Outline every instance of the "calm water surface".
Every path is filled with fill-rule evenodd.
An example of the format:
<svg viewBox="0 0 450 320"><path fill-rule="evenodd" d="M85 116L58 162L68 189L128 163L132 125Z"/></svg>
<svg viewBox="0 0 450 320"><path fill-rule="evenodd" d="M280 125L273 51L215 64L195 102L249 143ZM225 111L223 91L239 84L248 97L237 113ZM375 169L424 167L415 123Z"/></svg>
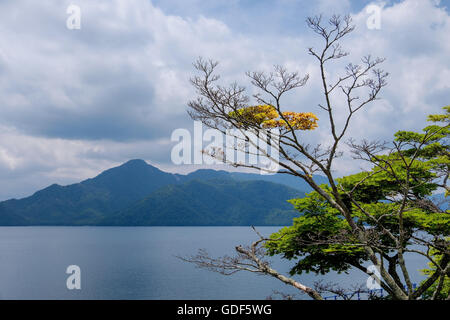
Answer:
<svg viewBox="0 0 450 320"><path fill-rule="evenodd" d="M273 294L275 290L294 294L296 290L272 278L242 272L229 276L225 276L197 268L193 265L179 260L174 256L195 254L199 248L204 248L216 256L234 253L233 247L240 244L247 244L256 239L254 232L248 227L0 227L0 299L264 299ZM366 282L366 276L359 271L354 271L347 275L330 274L324 279L346 285ZM78 265L81 269L81 290L67 290L66 285L66 268L70 265ZM408 257L412 269L417 270L426 267L424 259ZM309 285L325 277L308 274L296 278ZM287 272L292 262L276 260L273 266L280 271ZM277 231L280 227L259 227L258 230L265 235ZM424 278L417 272L413 272L413 280L417 282Z"/></svg>

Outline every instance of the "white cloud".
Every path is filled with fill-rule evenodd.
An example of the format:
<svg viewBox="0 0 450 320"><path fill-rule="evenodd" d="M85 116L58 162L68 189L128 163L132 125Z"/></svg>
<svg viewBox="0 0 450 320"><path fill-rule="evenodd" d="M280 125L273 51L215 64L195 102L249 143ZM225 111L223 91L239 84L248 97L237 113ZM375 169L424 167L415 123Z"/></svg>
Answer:
<svg viewBox="0 0 450 320"><path fill-rule="evenodd" d="M121 142L106 140L91 141L55 138L49 138L29 136L7 127L0 127L0 174L2 178L0 184L0 201L12 197L21 197L29 195L35 191L54 183L65 185L83 180L94 176L104 170L120 164L125 160L136 158L144 159L154 165L159 166L167 160L163 156L170 151L171 143L169 138L164 138L146 141L126 142Z"/></svg>
<svg viewBox="0 0 450 320"><path fill-rule="evenodd" d="M219 60L224 84L237 80L248 84L244 71L269 68L274 64L281 64L310 75L308 85L285 98L287 109L317 112L320 118L320 130L308 135L311 142L329 142L326 119L316 105L322 101L319 73L314 59L305 52L308 46L321 44L304 24L297 34L263 32L275 24L284 24L285 11L298 7L297 2L287 1L270 9L282 20L267 19L267 14L253 21L261 26L261 32L247 32L227 22L234 18L230 12L224 21L208 16L213 4L199 15L194 6L189 7L190 16L169 15L147 0L77 1L82 11L82 30L68 30L65 23L68 1L57 2L49 0L37 2L4 1L0 5L0 102L0 189L4 190L0 197L20 195L53 182L64 183L74 182L93 175L103 169L131 158L143 158L170 168L170 145L168 139L172 130L179 127L191 128L192 123L186 114L186 102L195 95L187 80L193 73L192 63L199 55ZM399 129L420 129L427 113L438 113L450 95L450 40L450 18L446 10L435 5L433 1L406 0L400 3L382 6L380 30L369 30L366 25L368 15L364 8L353 14L357 29L342 45L352 53L348 60L354 62L367 53L388 58L382 66L391 74L381 99L356 116L349 135L356 137L388 139ZM326 14L351 10L352 3L321 0L312 9ZM229 10L238 10L240 22L246 13L239 1L219 3ZM335 167L341 175L356 168L344 160ZM330 77L337 77L340 65L329 69ZM261 11L247 12L252 19ZM295 14L302 21L304 11ZM344 110L336 118L344 120Z"/></svg>

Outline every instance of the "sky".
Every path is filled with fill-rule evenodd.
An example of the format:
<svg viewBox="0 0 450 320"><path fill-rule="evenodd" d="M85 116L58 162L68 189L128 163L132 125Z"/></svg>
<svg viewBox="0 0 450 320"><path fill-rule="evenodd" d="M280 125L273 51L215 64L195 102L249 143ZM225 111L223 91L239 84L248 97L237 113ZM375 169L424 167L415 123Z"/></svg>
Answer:
<svg viewBox="0 0 450 320"><path fill-rule="evenodd" d="M320 39L306 27L305 18L315 15L350 14L357 29L341 43L351 54L342 61L358 63L365 54L387 58L381 67L390 73L387 84L378 100L356 116L348 137L389 140L397 130L419 130L424 127L427 114L439 113L442 107L450 103L450 1L423 0L381 1L322 0L316 1L280 0L276 1L224 0L107 0L35 1L1 0L0 5L0 200L23 197L54 183L64 185L81 181L128 160L139 158L164 170L174 172L188 172L198 167L174 166L169 155L175 143L169 139L176 128L193 129L193 122L187 114L187 102L196 97L188 79L195 74L192 64L198 56L220 61L219 68L224 85L236 81L248 86L245 71L266 70L277 64L310 76L306 86L287 96L284 102L292 111L313 112L319 116L319 128L308 137L309 141L326 144L329 139L326 122L320 122L322 114L317 105L323 103L317 62L306 52L309 47L320 48ZM69 29L67 8L72 4L80 7L80 29ZM336 163L336 175L343 175L358 171L359 167L345 157ZM366 10L369 5L376 5L380 10L379 28L370 28L367 23L372 13ZM342 73L342 65L336 63L327 70L331 79ZM342 122L343 112L336 117Z"/></svg>

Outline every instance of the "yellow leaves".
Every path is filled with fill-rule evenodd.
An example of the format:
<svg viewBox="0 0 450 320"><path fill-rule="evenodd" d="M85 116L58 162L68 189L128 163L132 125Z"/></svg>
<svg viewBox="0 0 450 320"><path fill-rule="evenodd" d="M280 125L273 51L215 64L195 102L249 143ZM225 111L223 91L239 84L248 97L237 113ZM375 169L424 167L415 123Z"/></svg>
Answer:
<svg viewBox="0 0 450 320"><path fill-rule="evenodd" d="M240 109L229 113L229 116L236 118L243 121L252 123L261 124L264 122L278 117L278 114L275 108L269 105L258 105L256 106L252 106Z"/></svg>
<svg viewBox="0 0 450 320"><path fill-rule="evenodd" d="M281 128L289 129L291 128L294 130L313 130L318 127L317 123L318 119L316 115L312 113L283 112L281 119L275 120L276 119L269 120L263 123L263 127L276 128L276 127Z"/></svg>
<svg viewBox="0 0 450 320"><path fill-rule="evenodd" d="M317 123L318 119L316 115L310 112L305 113L291 112L282 112L282 116L277 112L276 108L270 105L259 105L243 108L229 113L229 116L238 120L240 125L244 123L255 124L260 125L264 128L280 128L290 130L291 128L294 130L313 130L318 127Z"/></svg>

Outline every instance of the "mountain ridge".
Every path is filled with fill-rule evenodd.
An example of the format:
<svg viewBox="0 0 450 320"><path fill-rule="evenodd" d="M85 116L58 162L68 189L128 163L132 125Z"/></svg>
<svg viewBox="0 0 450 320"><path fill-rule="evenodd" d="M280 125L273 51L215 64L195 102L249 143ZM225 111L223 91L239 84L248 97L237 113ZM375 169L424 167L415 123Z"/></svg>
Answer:
<svg viewBox="0 0 450 320"><path fill-rule="evenodd" d="M263 181L252 181L238 182L231 179L221 179L201 180L194 179L178 185L169 185L159 189L133 206L111 217L107 225L165 225L169 226L176 225L192 226L259 225L285 225L290 223L297 214L286 200L281 203L271 200L284 197L291 198L305 195L293 189L281 185L271 188L274 184ZM176 203L175 207L166 207L165 203ZM272 217L274 212L278 212L278 220Z"/></svg>
<svg viewBox="0 0 450 320"><path fill-rule="evenodd" d="M93 177L80 182L64 186L53 184L34 193L30 196L20 199L11 199L0 202L0 225L107 225L108 220L112 225L117 225L117 217L127 211L130 221L121 221L123 225L131 225L131 221L137 221L130 213L131 208L135 207L141 201L150 197L155 202L155 192L159 191L160 196L167 199L165 205L159 204L160 211L172 216L176 213L185 210L189 211L195 205L205 218L209 215L195 197L202 198L203 194L192 195L190 199L183 199L184 207L177 203L177 197L186 196L193 185L204 188L205 204L211 198L226 199L224 212L233 212L243 217L252 216L254 221L264 221L264 218L256 217L253 208L259 208L263 215L270 216L278 208L283 208L283 214L292 215L293 211L287 214L284 210L290 211L285 201L296 195L303 196L305 191L292 188L287 183L283 185L269 181L281 181L279 177L242 173L201 169L184 175L165 172L151 165L140 159L132 159L118 166L106 170ZM242 194L252 194L252 189L261 184L249 184L245 181L262 181L264 186L260 191L265 197L270 198L271 194L277 194L272 206L265 205L268 209L249 198L243 201L232 191L236 189ZM209 212L215 212L218 222L221 218L224 225L232 225L220 217L218 211L209 203ZM287 220L281 217L278 222L275 216L271 222L277 224L284 224ZM205 189L205 181L214 180L221 188L213 186L210 182ZM245 219L234 219L239 226ZM203 181L203 184L192 184L188 184L193 181ZM166 186L176 186L169 192ZM284 190L285 196L281 195L277 190ZM233 194L236 198L230 199L227 194ZM239 206L234 206L233 201L238 202ZM145 220L147 224L155 220ZM172 220L171 225L177 225ZM217 223L211 220L212 225ZM160 223L166 223L160 219Z"/></svg>

